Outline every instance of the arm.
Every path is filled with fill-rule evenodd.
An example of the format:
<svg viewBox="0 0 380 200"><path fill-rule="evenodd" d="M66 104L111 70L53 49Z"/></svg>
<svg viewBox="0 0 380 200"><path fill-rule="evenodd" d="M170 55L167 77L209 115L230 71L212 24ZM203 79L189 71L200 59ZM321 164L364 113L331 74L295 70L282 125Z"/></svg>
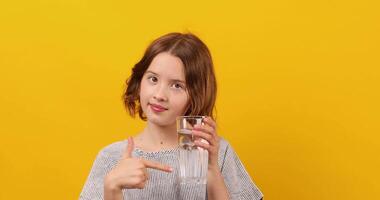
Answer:
<svg viewBox="0 0 380 200"><path fill-rule="evenodd" d="M227 188L224 182L224 179L219 169L214 169L216 170L209 170L208 173L211 173L207 176L209 177L208 179L209 183L213 183L211 184L207 184L207 189L208 199L211 200L228 200L229 198L229 196Z"/></svg>
<svg viewBox="0 0 380 200"><path fill-rule="evenodd" d="M149 175L147 171L147 168L155 169L167 172L171 172L173 170L168 166L166 166L159 163L139 158L132 158L132 152L134 148L134 143L132 138L129 138L127 147L121 158L116 166L105 176L104 181L104 200L122 200L123 196L122 189L136 189L134 188L142 189L144 188L148 179Z"/></svg>
<svg viewBox="0 0 380 200"><path fill-rule="evenodd" d="M219 153L220 139L216 132L216 124L211 117L208 117L203 120L204 124L202 125L196 125L193 130L193 135L200 137L207 141L207 143L200 141L195 141L195 144L207 150L209 154L209 159L207 177L207 196L209 200L228 200L230 199L229 195L228 190L224 181L224 179L219 168L218 159Z"/></svg>
<svg viewBox="0 0 380 200"><path fill-rule="evenodd" d="M216 123L209 117L208 117L202 121L206 124L199 126L195 126L193 130L193 135L204 139L208 141L208 143L196 140L195 143L198 146L208 150L209 154L209 159L207 179L207 191L209 200L241 199L253 199L258 200L262 198L263 196L261 192L254 183L235 152L233 150L231 146L225 141L223 141L223 151L219 152L221 141L216 132ZM223 157L223 161L221 161L221 169L219 169L219 154Z"/></svg>
<svg viewBox="0 0 380 200"><path fill-rule="evenodd" d="M104 199L107 200L122 200L123 198L122 189L113 184L112 183L112 182L108 176L106 176L104 180Z"/></svg>
<svg viewBox="0 0 380 200"><path fill-rule="evenodd" d="M223 157L221 161L221 172L230 195L230 199L248 200L262 200L263 196L262 192L259 189L253 181L241 162L236 153L230 145L225 141L224 141L222 146L224 150Z"/></svg>

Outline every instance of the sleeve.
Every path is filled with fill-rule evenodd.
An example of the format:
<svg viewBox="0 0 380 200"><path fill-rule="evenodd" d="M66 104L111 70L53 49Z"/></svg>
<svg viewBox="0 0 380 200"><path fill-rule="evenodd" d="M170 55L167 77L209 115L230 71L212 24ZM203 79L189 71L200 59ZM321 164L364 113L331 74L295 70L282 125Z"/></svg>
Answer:
<svg viewBox="0 0 380 200"><path fill-rule="evenodd" d="M224 151L224 156L222 161L221 170L223 176L225 181L226 186L229 191L230 197L233 200L260 200L264 197L262 193L255 184L244 167L242 163L235 152L228 143Z"/></svg>
<svg viewBox="0 0 380 200"><path fill-rule="evenodd" d="M104 198L104 185L103 181L106 174L111 170L112 166L116 164L114 160L103 151L100 151L97 156L94 162L89 175L88 176L83 188L80 194L79 200L103 200Z"/></svg>

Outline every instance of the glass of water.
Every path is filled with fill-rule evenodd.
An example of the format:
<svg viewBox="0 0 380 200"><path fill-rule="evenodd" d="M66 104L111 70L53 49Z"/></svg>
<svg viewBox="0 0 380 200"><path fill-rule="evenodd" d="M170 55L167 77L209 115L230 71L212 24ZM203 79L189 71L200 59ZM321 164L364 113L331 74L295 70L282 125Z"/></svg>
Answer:
<svg viewBox="0 0 380 200"><path fill-rule="evenodd" d="M203 119L205 119L205 116L181 116L177 118L177 129L179 145L179 178L180 184L193 184L206 185L207 180L208 160L208 151L202 148L195 145L193 141L198 140L207 143L207 141L203 139L193 136L192 131L195 125L199 125L203 124Z"/></svg>

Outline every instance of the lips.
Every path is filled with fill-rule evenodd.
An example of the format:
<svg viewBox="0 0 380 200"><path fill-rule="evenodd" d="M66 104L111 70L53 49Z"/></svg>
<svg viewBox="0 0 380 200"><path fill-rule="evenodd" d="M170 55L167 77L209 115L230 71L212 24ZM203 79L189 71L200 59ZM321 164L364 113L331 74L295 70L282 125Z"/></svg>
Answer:
<svg viewBox="0 0 380 200"><path fill-rule="evenodd" d="M162 106L157 104L153 104L149 103L149 105L153 111L158 112L162 112L166 110L168 109Z"/></svg>

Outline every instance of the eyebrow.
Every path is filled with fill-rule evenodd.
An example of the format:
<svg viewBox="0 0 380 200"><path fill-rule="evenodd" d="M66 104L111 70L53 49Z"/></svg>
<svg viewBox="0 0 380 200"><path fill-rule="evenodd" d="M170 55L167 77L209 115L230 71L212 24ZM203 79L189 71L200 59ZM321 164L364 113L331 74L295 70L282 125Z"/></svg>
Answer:
<svg viewBox="0 0 380 200"><path fill-rule="evenodd" d="M182 80L176 79L170 79L170 81L179 82L181 82L185 84L186 82ZM152 71L148 70L147 69L146 73L149 73L159 76L158 74Z"/></svg>

